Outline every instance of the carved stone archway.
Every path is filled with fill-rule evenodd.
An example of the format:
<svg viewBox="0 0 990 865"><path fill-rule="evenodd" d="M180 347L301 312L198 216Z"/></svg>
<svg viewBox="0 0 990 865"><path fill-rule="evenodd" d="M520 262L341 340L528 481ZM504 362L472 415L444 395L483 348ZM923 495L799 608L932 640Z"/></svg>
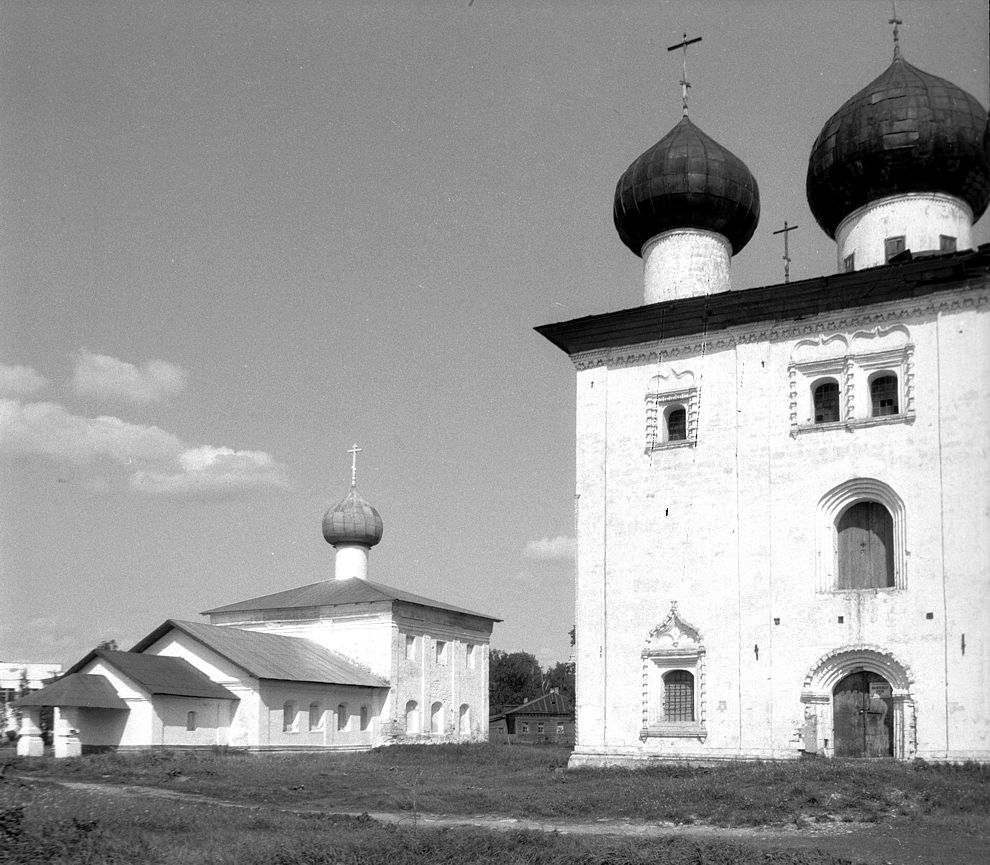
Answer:
<svg viewBox="0 0 990 865"><path fill-rule="evenodd" d="M851 673L870 672L880 675L891 685L893 712L893 758L905 760L912 759L917 751L915 704L910 691L915 679L911 670L891 653L879 647L865 644L838 648L822 656L809 671L805 678L800 699L805 706L802 734L805 752L830 757L834 755L833 690L842 679Z"/></svg>

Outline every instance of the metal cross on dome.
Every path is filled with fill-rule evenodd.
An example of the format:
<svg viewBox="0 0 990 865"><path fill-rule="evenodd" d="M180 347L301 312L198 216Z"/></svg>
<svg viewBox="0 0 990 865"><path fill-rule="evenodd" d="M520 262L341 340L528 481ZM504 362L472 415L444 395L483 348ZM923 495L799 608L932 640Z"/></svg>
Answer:
<svg viewBox="0 0 990 865"><path fill-rule="evenodd" d="M785 283L789 283L789 265L791 261L789 254L788 236L791 231L795 230L800 226L794 225L790 227L785 219L783 228L779 230L772 232L775 235L784 234L784 253L783 257L784 265L784 279Z"/></svg>
<svg viewBox="0 0 990 865"><path fill-rule="evenodd" d="M356 488L356 462L357 454L363 450L355 444L346 452L352 455L352 475L351 486Z"/></svg>
<svg viewBox="0 0 990 865"><path fill-rule="evenodd" d="M698 42L702 41L702 37L696 37L689 40L684 32L682 41L675 45L668 47L668 52L674 51L678 49L683 49L682 68L682 77L680 81L682 88L682 106L683 116L687 116L688 112L688 90L691 86L687 79L686 68L687 47Z"/></svg>
<svg viewBox="0 0 990 865"><path fill-rule="evenodd" d="M894 57L897 58L899 55L899 35L898 26L904 22L897 17L896 8L896 0L892 0L892 18L887 22L893 25Z"/></svg>

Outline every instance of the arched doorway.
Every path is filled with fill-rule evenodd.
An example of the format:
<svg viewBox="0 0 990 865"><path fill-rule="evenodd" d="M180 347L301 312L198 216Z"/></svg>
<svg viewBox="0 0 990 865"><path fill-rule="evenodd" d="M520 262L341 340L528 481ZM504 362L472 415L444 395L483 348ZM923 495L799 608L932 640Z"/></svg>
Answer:
<svg viewBox="0 0 990 865"><path fill-rule="evenodd" d="M836 684L833 690L833 710L834 752L836 757L893 757L893 696L891 684L879 674L867 671L859 671L847 675Z"/></svg>

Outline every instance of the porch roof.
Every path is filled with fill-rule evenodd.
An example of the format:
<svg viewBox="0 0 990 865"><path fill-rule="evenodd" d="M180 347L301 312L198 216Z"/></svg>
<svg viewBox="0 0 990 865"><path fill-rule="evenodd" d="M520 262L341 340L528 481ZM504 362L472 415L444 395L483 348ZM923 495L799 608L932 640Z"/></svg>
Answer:
<svg viewBox="0 0 990 865"><path fill-rule="evenodd" d="M122 710L129 710L126 702L120 698L110 682L103 675L93 674L72 673L61 678L39 690L29 693L17 701L19 706L38 706L77 707Z"/></svg>

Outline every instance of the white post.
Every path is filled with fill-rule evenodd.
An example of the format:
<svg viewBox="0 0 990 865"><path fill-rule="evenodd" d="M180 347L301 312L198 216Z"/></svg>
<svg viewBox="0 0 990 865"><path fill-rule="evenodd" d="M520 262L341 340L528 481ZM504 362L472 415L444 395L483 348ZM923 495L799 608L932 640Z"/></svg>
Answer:
<svg viewBox="0 0 990 865"><path fill-rule="evenodd" d="M40 707L23 707L20 728L20 736L17 743L17 756L42 756L44 752L44 745L40 725Z"/></svg>

